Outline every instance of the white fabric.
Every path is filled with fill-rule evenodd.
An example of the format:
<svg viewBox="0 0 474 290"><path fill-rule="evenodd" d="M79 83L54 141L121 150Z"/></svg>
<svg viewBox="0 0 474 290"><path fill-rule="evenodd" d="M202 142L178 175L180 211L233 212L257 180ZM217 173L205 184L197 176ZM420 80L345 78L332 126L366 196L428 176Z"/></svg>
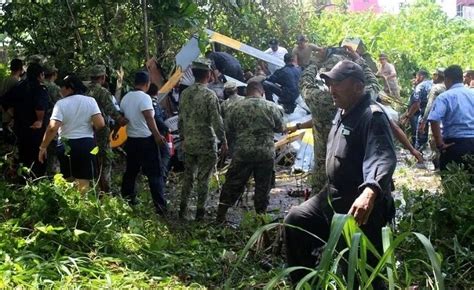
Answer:
<svg viewBox="0 0 474 290"><path fill-rule="evenodd" d="M277 50L278 51L274 51L270 48L268 48L265 52L265 53L276 57L282 60L284 60L284 55L289 52L284 48L280 46L279 46ZM268 63L268 68L271 74L273 74L277 69L282 68L278 66L270 63Z"/></svg>
<svg viewBox="0 0 474 290"><path fill-rule="evenodd" d="M53 108L51 119L63 122L59 129L59 136L62 138L70 139L91 138L94 136L91 117L101 113L97 103L94 98L89 97L82 95L72 95L58 101Z"/></svg>
<svg viewBox="0 0 474 290"><path fill-rule="evenodd" d="M194 85L195 80L194 76L192 72L191 66L189 66L184 72L183 76L181 77L180 84L188 86L191 86L193 83Z"/></svg>
<svg viewBox="0 0 474 290"><path fill-rule="evenodd" d="M154 115L154 111L151 98L149 95L142 91L136 90L138 91L132 91L126 94L123 98L120 104L121 111L124 113L125 117L129 122L127 125L127 133L128 137L137 138L145 138L151 136L152 134L147 124L144 116L142 111L152 110Z"/></svg>

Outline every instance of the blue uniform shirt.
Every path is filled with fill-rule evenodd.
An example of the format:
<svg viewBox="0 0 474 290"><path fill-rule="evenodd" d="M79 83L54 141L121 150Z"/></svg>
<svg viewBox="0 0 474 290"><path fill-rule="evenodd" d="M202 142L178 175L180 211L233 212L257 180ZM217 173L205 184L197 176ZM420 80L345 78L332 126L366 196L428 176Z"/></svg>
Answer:
<svg viewBox="0 0 474 290"><path fill-rule="evenodd" d="M442 122L443 128L443 138L474 138L474 91L464 87L461 83L458 83L453 85L450 89L438 96L435 101L431 112L428 117L428 121L435 121Z"/></svg>

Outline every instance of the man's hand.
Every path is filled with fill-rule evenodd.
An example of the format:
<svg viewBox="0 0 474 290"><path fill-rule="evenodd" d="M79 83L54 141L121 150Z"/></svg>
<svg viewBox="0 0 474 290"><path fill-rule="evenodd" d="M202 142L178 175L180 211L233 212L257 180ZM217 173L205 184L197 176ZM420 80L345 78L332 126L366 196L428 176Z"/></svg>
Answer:
<svg viewBox="0 0 474 290"><path fill-rule="evenodd" d="M118 122L119 126L124 126L128 124L129 122L129 120L123 116L121 116L118 118Z"/></svg>
<svg viewBox="0 0 474 290"><path fill-rule="evenodd" d="M410 153L417 159L418 163L423 163L424 161L422 153L415 149L413 152Z"/></svg>
<svg viewBox="0 0 474 290"><path fill-rule="evenodd" d="M41 147L40 146L39 151L38 158L39 162L43 164L47 157L47 148Z"/></svg>
<svg viewBox="0 0 474 290"><path fill-rule="evenodd" d="M160 134L158 136L154 136L154 137L156 144L158 144L160 146L165 145L167 143L165 137Z"/></svg>
<svg viewBox="0 0 474 290"><path fill-rule="evenodd" d="M296 125L291 125L293 126L287 126L285 132L285 133L289 134L294 132L298 130L297 129Z"/></svg>
<svg viewBox="0 0 474 290"><path fill-rule="evenodd" d="M366 224L368 220L374 205L374 203L377 193L373 191L370 187L366 187L360 196L355 200L350 209L348 213L354 217L359 226Z"/></svg>
<svg viewBox="0 0 474 290"><path fill-rule="evenodd" d="M42 125L42 121L35 121L30 127L30 128L35 129L41 129Z"/></svg>
<svg viewBox="0 0 474 290"><path fill-rule="evenodd" d="M454 142L452 143L447 144L443 142L441 143L436 145L439 152L443 152L444 151L448 148L454 145L455 144Z"/></svg>
<svg viewBox="0 0 474 290"><path fill-rule="evenodd" d="M343 46L347 52L351 57L354 60L356 60L360 58L360 55L355 51L353 47L345 45L346 46Z"/></svg>
<svg viewBox="0 0 474 290"><path fill-rule="evenodd" d="M405 112L400 118L400 123L401 125L406 126L408 122L409 119L407 114Z"/></svg>

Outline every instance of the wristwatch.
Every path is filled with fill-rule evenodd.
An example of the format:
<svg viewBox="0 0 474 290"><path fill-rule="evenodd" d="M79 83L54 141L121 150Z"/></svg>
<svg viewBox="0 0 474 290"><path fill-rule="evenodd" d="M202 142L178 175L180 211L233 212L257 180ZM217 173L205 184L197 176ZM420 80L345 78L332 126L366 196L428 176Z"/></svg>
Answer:
<svg viewBox="0 0 474 290"><path fill-rule="evenodd" d="M296 123L296 127L298 130L301 129L301 123Z"/></svg>

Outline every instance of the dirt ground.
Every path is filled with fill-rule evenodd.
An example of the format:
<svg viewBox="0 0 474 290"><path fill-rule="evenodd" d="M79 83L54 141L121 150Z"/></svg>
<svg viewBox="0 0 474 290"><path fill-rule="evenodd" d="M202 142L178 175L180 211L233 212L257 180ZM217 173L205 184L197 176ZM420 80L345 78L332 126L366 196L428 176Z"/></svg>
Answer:
<svg viewBox="0 0 474 290"><path fill-rule="evenodd" d="M291 172L290 166L276 166L276 183L270 194L270 202L267 212L271 217L272 220L281 220L292 206L297 205L305 200L304 196L306 191L310 192L310 187L308 181L309 173L303 173L295 174ZM395 199L403 199L399 190L404 186L413 189L421 189L436 193L441 187L439 174L435 171L431 162L427 161L424 163L425 168L417 168L414 158L405 150L399 149L397 153L398 160L397 167L394 174L395 191L392 193ZM245 212L253 210L253 189L251 184L240 200L234 207L230 208L227 217L228 221L232 224L238 225ZM207 219L214 219L216 210L219 199L219 190L214 178L212 183L214 188L211 192L206 205L207 209ZM169 195L170 209L178 209L179 189L172 186L167 190L174 193ZM193 195L190 201L189 213L187 219L192 220L194 216L196 198ZM424 156L428 156L432 153L427 151Z"/></svg>

